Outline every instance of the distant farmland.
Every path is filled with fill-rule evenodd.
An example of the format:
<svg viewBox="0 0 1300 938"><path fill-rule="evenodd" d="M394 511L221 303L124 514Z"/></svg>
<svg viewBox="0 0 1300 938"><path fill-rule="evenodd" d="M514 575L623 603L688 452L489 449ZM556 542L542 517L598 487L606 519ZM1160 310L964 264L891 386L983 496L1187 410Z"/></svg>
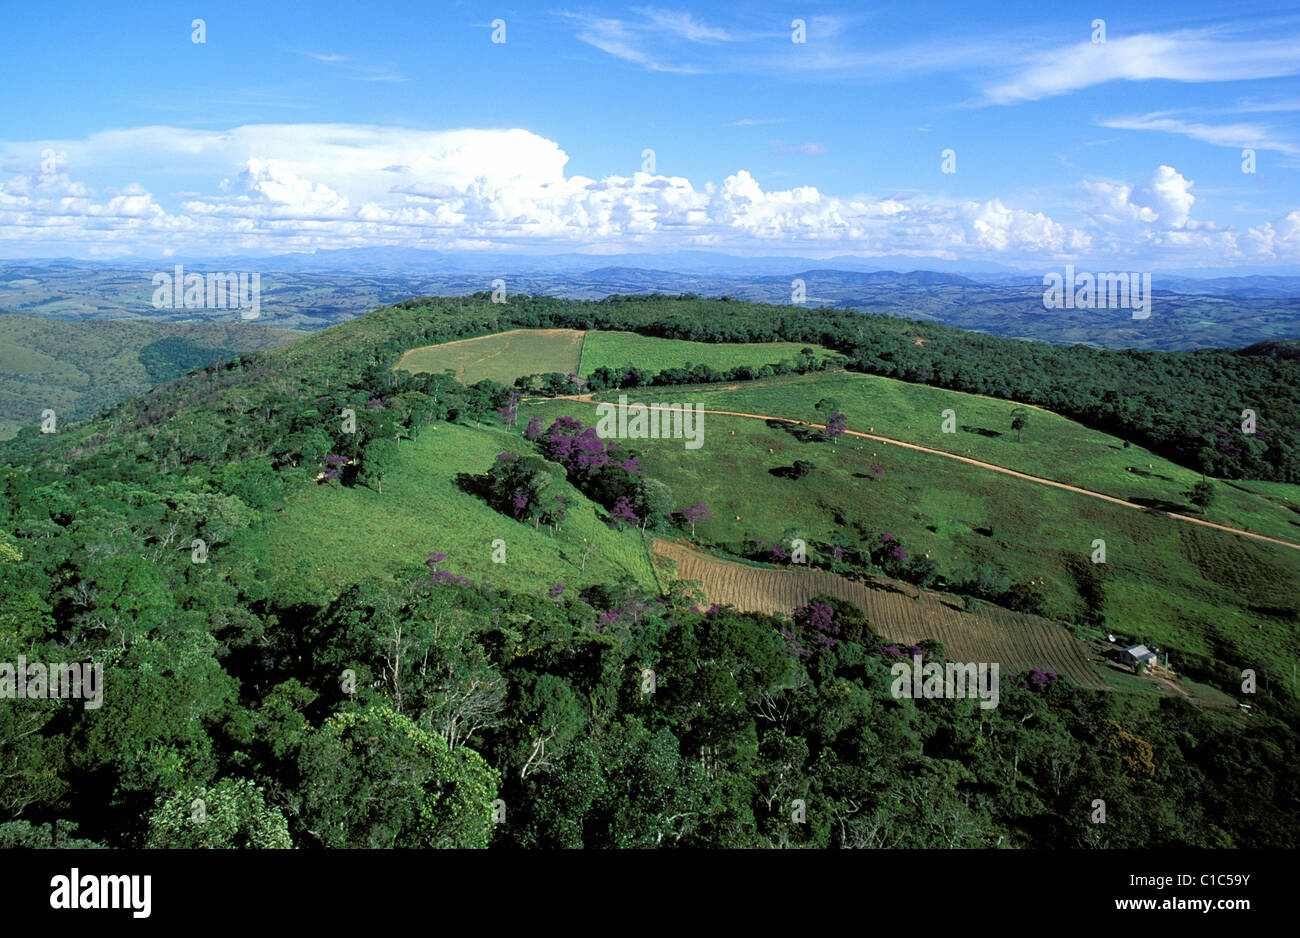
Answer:
<svg viewBox="0 0 1300 938"><path fill-rule="evenodd" d="M1018 613L985 604L970 612L961 608L962 601L946 594L927 592L917 602L915 587L881 580L877 586L821 571L762 568L718 559L663 540L655 540L654 553L675 562L677 579L699 581L707 600L749 611L789 614L821 592L846 600L860 607L877 631L888 640L913 644L929 637L941 641L950 660L998 663L1007 674L1038 668L1067 676L1080 687L1103 690L1110 688L1090 663L1087 646L1061 626L1040 617Z"/></svg>
<svg viewBox="0 0 1300 938"><path fill-rule="evenodd" d="M579 330L550 329L546 330L514 330L492 335L412 349L403 354L395 368L415 373L440 373L450 369L463 384L472 384L488 379L509 385L518 377L533 374L557 372L564 374L577 373L581 357L584 332Z"/></svg>

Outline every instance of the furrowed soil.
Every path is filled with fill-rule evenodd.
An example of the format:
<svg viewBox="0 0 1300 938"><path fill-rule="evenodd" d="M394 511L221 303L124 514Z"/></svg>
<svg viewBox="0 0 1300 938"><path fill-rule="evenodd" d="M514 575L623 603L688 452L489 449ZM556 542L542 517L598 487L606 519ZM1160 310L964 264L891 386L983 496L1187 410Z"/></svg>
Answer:
<svg viewBox="0 0 1300 938"><path fill-rule="evenodd" d="M884 640L912 644L927 638L943 642L947 657L955 661L996 662L1008 673L1021 673L1034 667L1066 676L1081 687L1102 690L1110 688L1091 664L1088 646L1063 627L1041 617L1019 613L982 603L968 611L962 598L929 591L918 597L915 586L878 577L866 583L823 571L764 568L718 559L664 539L655 539L654 554L676 564L676 579L699 582L707 600L749 611L790 614L817 594L827 594L849 601L860 608Z"/></svg>

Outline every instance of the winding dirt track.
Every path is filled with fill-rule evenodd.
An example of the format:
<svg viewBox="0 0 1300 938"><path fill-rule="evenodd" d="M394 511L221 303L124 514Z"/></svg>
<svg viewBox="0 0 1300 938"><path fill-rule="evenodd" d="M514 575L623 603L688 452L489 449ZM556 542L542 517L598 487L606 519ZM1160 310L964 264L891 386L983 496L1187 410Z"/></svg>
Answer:
<svg viewBox="0 0 1300 938"><path fill-rule="evenodd" d="M1116 497L948 452L879 435L852 430L845 430L846 435L877 441L886 445L893 445L961 462L977 467L1098 499L1133 510L1162 516L1293 549L1300 550L1300 544L1181 514L1145 507ZM780 422L825 430L825 425L802 420L773 415L721 410L703 409L700 413ZM577 402L595 404L592 393L562 398ZM645 406L654 410L678 411L682 408L651 404Z"/></svg>

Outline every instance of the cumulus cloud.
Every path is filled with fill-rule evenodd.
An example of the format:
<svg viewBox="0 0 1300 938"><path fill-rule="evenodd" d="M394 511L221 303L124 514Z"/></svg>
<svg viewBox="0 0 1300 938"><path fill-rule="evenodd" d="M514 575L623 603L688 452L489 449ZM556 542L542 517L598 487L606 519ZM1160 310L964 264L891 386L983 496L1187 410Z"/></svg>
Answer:
<svg viewBox="0 0 1300 938"><path fill-rule="evenodd" d="M999 199L981 204L965 203L961 210L969 240L975 244L1000 252L1015 250L1039 254L1058 254L1066 249L1067 244L1086 244L1086 236L1081 233L1075 234L1043 214L1007 208Z"/></svg>
<svg viewBox="0 0 1300 938"><path fill-rule="evenodd" d="M999 199L946 201L922 195L845 198L808 186L768 190L743 167L716 182L642 172L596 179L564 173L569 157L557 143L527 131L484 129L438 131L342 124L300 125L250 125L216 133L152 127L95 134L83 140L0 144L0 163L20 170L0 182L0 239L16 249L55 244L156 255L167 250L212 254L400 244L451 250L527 250L656 251L709 247L739 253L900 254L1036 263L1095 252L1123 255L1145 250L1181 258L1209 250L1216 259L1235 256L1290 257L1297 251L1297 215L1255 227L1245 237L1195 218L1194 183L1170 166L1160 166L1143 182L1096 180L1084 183L1077 218L1061 219ZM35 154L55 146L68 156L59 173L41 174ZM146 167L165 167L168 178L152 188L131 177ZM113 180L117 187L93 189L84 179ZM150 189L182 194L157 198Z"/></svg>
<svg viewBox="0 0 1300 938"><path fill-rule="evenodd" d="M1270 222L1248 229L1246 236L1250 254L1259 259L1272 260L1279 260L1300 258L1300 209L1289 213L1276 227Z"/></svg>
<svg viewBox="0 0 1300 938"><path fill-rule="evenodd" d="M218 188L233 195L229 199L217 201L193 200L182 204L186 211L203 214L311 219L346 218L350 215L348 199L324 184L311 182L297 175L275 160L249 158L235 180L223 179Z"/></svg>
<svg viewBox="0 0 1300 938"><path fill-rule="evenodd" d="M1249 260L1300 261L1300 242L1294 220L1300 216L1294 211L1275 228L1270 222L1241 232L1192 216L1198 197L1192 192L1195 184L1172 167L1162 164L1142 183L1136 186L1114 181L1086 181L1082 187L1085 199L1081 208L1092 236L1091 249L1107 257L1152 258L1195 265L1211 261L1219 265Z"/></svg>
<svg viewBox="0 0 1300 938"><path fill-rule="evenodd" d="M1145 189L1146 196L1156 210L1157 219L1170 228L1182 228L1188 224L1191 209L1196 200L1191 191L1193 184L1170 166L1161 165L1152 176Z"/></svg>
<svg viewBox="0 0 1300 938"><path fill-rule="evenodd" d="M1210 223L1191 220L1191 210L1197 199L1191 190L1194 184L1172 167L1161 164L1142 186L1105 181L1086 181L1082 188L1091 201L1084 209L1096 228L1117 236L1159 243L1162 236L1179 229L1212 231L1215 227Z"/></svg>

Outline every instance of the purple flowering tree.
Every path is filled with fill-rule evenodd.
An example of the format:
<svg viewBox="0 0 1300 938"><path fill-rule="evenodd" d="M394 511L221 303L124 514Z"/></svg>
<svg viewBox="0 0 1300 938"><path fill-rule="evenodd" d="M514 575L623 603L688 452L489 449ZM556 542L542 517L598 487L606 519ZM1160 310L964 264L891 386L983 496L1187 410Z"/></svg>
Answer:
<svg viewBox="0 0 1300 938"><path fill-rule="evenodd" d="M841 625L835 618L833 608L823 603L810 603L795 610L791 627L780 632L786 638L788 651L796 658L809 658L818 652L835 647L840 641Z"/></svg>
<svg viewBox="0 0 1300 938"><path fill-rule="evenodd" d="M711 512L702 504L698 503L682 509L680 513L681 517L690 527L692 538L695 536L695 527L697 523L707 520L711 516Z"/></svg>
<svg viewBox="0 0 1300 938"><path fill-rule="evenodd" d="M564 466L566 470L582 479L590 476L610 462L610 447L598 436L595 427L587 428L578 420L568 417L560 417L550 426L541 437L539 441L546 456Z"/></svg>
<svg viewBox="0 0 1300 938"><path fill-rule="evenodd" d="M327 482L331 482L342 478L344 468L350 463L348 457L337 454L328 454L324 460L324 472L318 477Z"/></svg>
<svg viewBox="0 0 1300 938"><path fill-rule="evenodd" d="M880 536L880 541L871 552L872 562L889 576L903 578L904 568L908 559L908 554L902 541L891 533L885 532Z"/></svg>
<svg viewBox="0 0 1300 938"><path fill-rule="evenodd" d="M1059 675L1053 672L1047 672L1034 668L1026 673L1019 676L1018 689L1027 690L1037 693L1045 693L1051 685L1060 680Z"/></svg>
<svg viewBox="0 0 1300 938"><path fill-rule="evenodd" d="M432 550L425 563L429 573L429 583L433 585L455 585L472 586L472 581L467 578L456 575L447 570L440 569L449 556L445 553Z"/></svg>
<svg viewBox="0 0 1300 938"><path fill-rule="evenodd" d="M518 520L524 517L530 505L530 499L528 493L523 491L518 491L511 496L510 503L513 517Z"/></svg>
<svg viewBox="0 0 1300 938"><path fill-rule="evenodd" d="M629 500L626 497L619 500L614 506L611 511L611 516L617 528L621 530L629 524L634 525L639 523L639 519L633 510Z"/></svg>
<svg viewBox="0 0 1300 938"><path fill-rule="evenodd" d="M715 616L721 612L723 608L721 604L712 601L706 610L701 610L698 605L691 605L690 611L709 617Z"/></svg>

